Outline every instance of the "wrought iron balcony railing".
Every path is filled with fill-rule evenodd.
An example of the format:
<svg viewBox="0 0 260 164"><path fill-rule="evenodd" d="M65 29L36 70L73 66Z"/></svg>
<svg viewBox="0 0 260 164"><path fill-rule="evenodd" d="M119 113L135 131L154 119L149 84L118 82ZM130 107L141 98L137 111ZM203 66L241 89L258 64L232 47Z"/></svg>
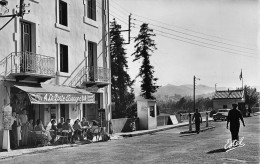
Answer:
<svg viewBox="0 0 260 164"><path fill-rule="evenodd" d="M17 74L28 73L38 75L51 76L55 76L55 61L54 57L50 57L33 53L29 52L19 52L15 53L15 52L10 54L0 62L0 70L1 70L0 74L4 76L8 76L12 74Z"/></svg>
<svg viewBox="0 0 260 164"><path fill-rule="evenodd" d="M71 86L73 87L82 85L84 83L109 83L110 81L110 69L102 67L88 67L86 66L82 68L77 75L73 78L69 84L69 86Z"/></svg>

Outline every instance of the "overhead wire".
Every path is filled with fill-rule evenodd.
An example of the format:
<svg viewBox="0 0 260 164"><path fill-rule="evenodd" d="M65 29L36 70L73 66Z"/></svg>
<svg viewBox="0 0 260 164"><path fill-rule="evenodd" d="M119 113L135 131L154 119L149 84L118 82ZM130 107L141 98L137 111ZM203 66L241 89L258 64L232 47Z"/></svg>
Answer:
<svg viewBox="0 0 260 164"><path fill-rule="evenodd" d="M244 56L249 57L256 58L260 58L257 56L252 56L238 53L245 53L255 55L255 54L248 52L231 49L226 47L222 47L217 45L207 43L198 41L199 40L195 40L188 38L187 38L172 34L156 29L154 30L165 34L166 34L181 38L187 40L182 40L177 38L170 37L159 33L156 33L156 34L167 38L176 40L199 46L201 46L207 48L221 51L236 55ZM154 26L167 30L172 31L186 35L187 35L214 42L221 44L229 45L231 46L238 47L254 51L256 51L256 49L254 49L237 45L227 43L214 40L198 36L190 34L175 30L165 27L156 25L150 22L148 23ZM146 19L159 22L166 25L189 31L211 37L217 38L231 42L242 44L240 43L235 41L220 37L200 32L185 28L169 24L156 20L144 17L134 13L133 15ZM125 13L128 13L124 15L130 14L131 13L116 2L114 1L110 1L113 2ZM218 47L216 48L203 45L204 44L209 44L207 45ZM230 50L233 50L231 51L224 50L222 49L218 49L218 48L222 48ZM137 29L135 26L131 26L135 29ZM136 20L135 18L136 21L142 22L144 21ZM197 42L201 44L192 43L195 42ZM186 41L188 40L192 41L194 42L192 42ZM233 51L237 51L239 52L231 52ZM120 10L116 10L118 11L121 13L123 13L119 11Z"/></svg>
<svg viewBox="0 0 260 164"><path fill-rule="evenodd" d="M110 10L110 12L111 12L116 15L118 15L116 16L122 20L123 19L126 19L116 13ZM125 20L124 22L126 22ZM127 22L127 24L128 24L128 23Z"/></svg>
<svg viewBox="0 0 260 164"><path fill-rule="evenodd" d="M216 50L225 52L236 55L244 56L254 58L260 58L257 56L253 56L242 54L237 53L230 51L225 50L212 47L207 46L200 44L195 43L184 40L183 40L176 38L171 37L158 33L154 33L157 35L159 35L166 38L176 40L187 43L203 47ZM133 27L136 28L138 27Z"/></svg>
<svg viewBox="0 0 260 164"><path fill-rule="evenodd" d="M126 22L118 17L119 16L115 16L113 13L112 15L109 11L109 15L110 15L116 18L122 22L123 23L127 25L128 25L128 22ZM101 4L97 1L96 0L97 4L101 5L96 7L100 8L101 10L103 9L99 6L103 5Z"/></svg>
<svg viewBox="0 0 260 164"><path fill-rule="evenodd" d="M227 43L214 40L202 37L195 35L190 34L182 32L176 30L161 26L159 26L149 22L149 26L150 25L161 28L167 30L171 31L185 35L193 37L198 38L205 40L206 40L217 43L225 45L229 45L230 46L242 48L247 49L253 51L257 51L254 49L249 48L236 45ZM140 22L145 22L134 18L133 20Z"/></svg>
<svg viewBox="0 0 260 164"><path fill-rule="evenodd" d="M116 18L122 22L123 23L127 25L128 25L128 22L126 22L114 15L110 13L109 12L110 15Z"/></svg>
<svg viewBox="0 0 260 164"><path fill-rule="evenodd" d="M114 3L116 5L124 12L127 13L128 16L131 12L128 11L128 10L123 7L118 3L114 0L111 0L110 3L110 5ZM111 2L112 2L112 3L111 4Z"/></svg>
<svg viewBox="0 0 260 164"><path fill-rule="evenodd" d="M146 17L133 13L133 16L134 15L140 18L141 18L153 21L162 23L163 24L177 28L188 31L199 34L212 37L231 42L241 44L245 44L243 43L237 42L233 40L228 39L226 38L213 35L208 34L201 32L200 32L186 28L170 24L157 20ZM120 10L128 14L132 13L133 12L130 12L114 0L112 1L110 2L112 2L120 8ZM228 44L234 46L236 46L241 48L250 49L248 50L258 51L255 49L246 47L232 44ZM229 43L225 43L223 44L227 44ZM217 42L219 41L214 41ZM202 37L201 38L202 40Z"/></svg>
<svg viewBox="0 0 260 164"><path fill-rule="evenodd" d="M115 9L117 11L123 15L129 15L130 13L123 11L122 13L122 9L120 12L117 7L113 6L110 2L110 7L111 7ZM111 8L110 9L111 12Z"/></svg>
<svg viewBox="0 0 260 164"><path fill-rule="evenodd" d="M178 26L170 24L157 20L153 19L138 15L138 14L133 13L133 15L134 15L140 18L146 19L151 21L158 22L162 24L163 24L177 28L188 31L195 33L197 33L203 35L212 37L224 40L231 42L241 44L245 44L243 43L232 40L226 38L213 35L208 34L201 32L200 32L190 29Z"/></svg>
<svg viewBox="0 0 260 164"><path fill-rule="evenodd" d="M256 49L250 48L243 46L232 44L226 42L214 40L207 38L196 35L194 35L179 31L165 27L159 26L154 24L150 22L148 23L150 24L157 27L172 31L186 35L193 36L191 37L196 37L201 39L210 41L221 44L225 45L234 46L232 47L237 47L245 49L252 51L257 51ZM241 43L221 37L216 36L207 34L200 32L185 28L169 24L165 23L164 22L153 19L152 19L145 17L139 15L134 13L133 15L137 16L138 17L154 21L159 22L163 24L185 30L204 35L217 38L223 40L229 41L230 42L237 43L241 44ZM126 9L120 5L115 1L111 1L115 4L125 13L130 14L130 12Z"/></svg>
<svg viewBox="0 0 260 164"><path fill-rule="evenodd" d="M249 54L256 55L255 53L245 52L247 51L242 51L234 49L221 46L209 43L204 42L197 40L181 36L172 34L167 32L162 31L155 28L152 29L155 31L156 31L166 34L174 36L180 38L188 40L195 42L196 42L208 45L213 46L220 48L229 49L227 50L237 51L237 52Z"/></svg>

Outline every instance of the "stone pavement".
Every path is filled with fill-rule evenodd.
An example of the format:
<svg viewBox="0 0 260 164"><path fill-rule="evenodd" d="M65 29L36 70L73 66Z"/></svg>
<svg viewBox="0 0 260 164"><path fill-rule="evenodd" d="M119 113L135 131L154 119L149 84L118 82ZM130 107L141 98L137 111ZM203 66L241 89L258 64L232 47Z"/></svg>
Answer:
<svg viewBox="0 0 260 164"><path fill-rule="evenodd" d="M65 144L61 145L49 146L40 147L23 149L12 150L8 151L0 152L0 160L3 159L10 158L27 154L33 154L38 153L51 151L51 150L64 148L68 147L72 147L76 146L80 144L88 144L91 142L84 141L82 142L77 142L74 144ZM125 133L118 133L114 134L111 136L111 140L123 139L123 137L129 137L147 134L153 133L157 132L171 129L183 126L187 126L188 124L188 122L185 122L181 123L173 125L162 126L157 128L158 129L147 130L143 130ZM209 117L209 121L211 121L214 119L210 118ZM95 141L91 144L96 144L94 143L98 141ZM205 120L203 117L203 122L205 122Z"/></svg>

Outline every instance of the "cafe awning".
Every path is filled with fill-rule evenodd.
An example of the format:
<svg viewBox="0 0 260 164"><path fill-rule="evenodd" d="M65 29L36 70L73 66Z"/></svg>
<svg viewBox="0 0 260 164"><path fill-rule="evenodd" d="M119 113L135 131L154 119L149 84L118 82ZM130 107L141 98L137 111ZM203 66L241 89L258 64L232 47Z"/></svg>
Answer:
<svg viewBox="0 0 260 164"><path fill-rule="evenodd" d="M95 103L95 95L83 89L74 88L66 86L53 85L47 84L40 84L42 85L37 87L33 86L25 86L15 85L15 87L19 88L27 93L31 103L34 104L70 104L81 103L88 104Z"/></svg>

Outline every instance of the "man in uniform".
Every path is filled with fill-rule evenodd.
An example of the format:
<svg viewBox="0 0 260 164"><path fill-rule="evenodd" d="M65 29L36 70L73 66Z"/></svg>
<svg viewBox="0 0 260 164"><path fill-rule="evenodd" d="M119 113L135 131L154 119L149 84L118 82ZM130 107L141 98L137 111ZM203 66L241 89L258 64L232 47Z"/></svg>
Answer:
<svg viewBox="0 0 260 164"><path fill-rule="evenodd" d="M196 112L194 113L192 121L193 120L195 119L195 124L197 135L200 131L200 124L202 123L202 119L201 115L198 111L198 109L195 109Z"/></svg>
<svg viewBox="0 0 260 164"><path fill-rule="evenodd" d="M239 118L242 121L243 125L244 126L245 126L242 114L237 108L237 104L232 104L233 109L230 110L228 114L227 121L227 128L228 130L228 125L230 121L230 130L232 138L232 143L235 144L237 143L233 143L239 141L239 137L238 132L239 134L240 123Z"/></svg>

